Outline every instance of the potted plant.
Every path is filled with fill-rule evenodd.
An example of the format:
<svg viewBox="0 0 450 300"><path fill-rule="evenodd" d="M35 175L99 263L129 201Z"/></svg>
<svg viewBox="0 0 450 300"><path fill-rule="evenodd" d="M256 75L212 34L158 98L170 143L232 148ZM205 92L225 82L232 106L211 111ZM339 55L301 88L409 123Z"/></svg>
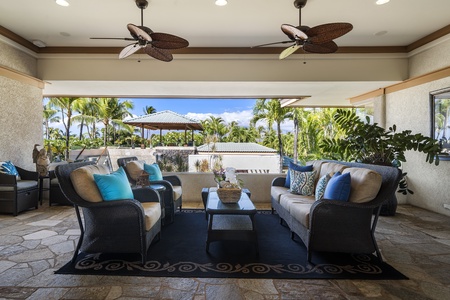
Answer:
<svg viewBox="0 0 450 300"><path fill-rule="evenodd" d="M338 109L334 117L335 122L343 134L343 138L330 139L332 138L324 139L320 146L326 156L332 159L390 166L400 167L402 162L406 162L405 152L409 150L419 151L426 154L426 162L439 164L439 154L441 150L438 140L420 134L414 134L409 130L405 130L401 132L397 132L396 124L386 130L376 124L369 124L370 119L366 116L366 122L360 119L356 114L354 110L348 110ZM413 193L408 187L406 179L407 173L402 173L402 179L400 180L398 192L404 194Z"/></svg>

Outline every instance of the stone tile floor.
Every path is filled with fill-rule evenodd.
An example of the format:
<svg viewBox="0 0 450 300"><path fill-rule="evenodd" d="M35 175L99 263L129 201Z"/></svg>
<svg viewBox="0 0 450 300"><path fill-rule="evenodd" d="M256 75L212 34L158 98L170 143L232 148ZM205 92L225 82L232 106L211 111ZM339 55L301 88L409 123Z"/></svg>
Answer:
<svg viewBox="0 0 450 300"><path fill-rule="evenodd" d="M386 261L410 278L409 280L385 281L317 280L267 280L171 278L89 276L55 275L54 271L70 260L79 235L78 226L73 208L61 206L44 205L38 209L25 212L16 217L8 215L0 215L0 299L194 299L332 299L450 299L450 218L418 208L410 206L399 206L397 215L393 217L381 217L377 229L376 236L383 255ZM199 207L197 203L185 204L184 207Z"/></svg>

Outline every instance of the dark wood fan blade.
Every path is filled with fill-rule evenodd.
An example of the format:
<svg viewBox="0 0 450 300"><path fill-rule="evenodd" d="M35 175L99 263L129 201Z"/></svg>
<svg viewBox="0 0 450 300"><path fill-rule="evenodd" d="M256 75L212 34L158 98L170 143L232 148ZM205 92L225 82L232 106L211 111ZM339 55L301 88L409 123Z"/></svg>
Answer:
<svg viewBox="0 0 450 300"><path fill-rule="evenodd" d="M303 46L303 50L310 53L317 53L321 54L332 53L336 52L338 49L338 47L336 43L332 41L328 41L330 42L320 43L322 44L305 43Z"/></svg>
<svg viewBox="0 0 450 300"><path fill-rule="evenodd" d="M154 58L162 61L169 62L173 60L173 56L172 55L168 50L164 49L156 48L150 45L146 45L148 46L144 47L144 52L150 56Z"/></svg>
<svg viewBox="0 0 450 300"><path fill-rule="evenodd" d="M267 46L272 45L278 44L282 44L293 43L293 41L291 40L287 41L284 41L269 43L253 46L250 48L255 48Z"/></svg>
<svg viewBox="0 0 450 300"><path fill-rule="evenodd" d="M313 27L309 29L306 33L309 37L309 41L314 44L320 44L328 42L341 36L347 33L353 29L352 24L348 23L330 23L328 24L324 24Z"/></svg>
<svg viewBox="0 0 450 300"><path fill-rule="evenodd" d="M122 40L133 41L136 39L130 38L105 38L93 37L89 38L92 39L100 39L115 40Z"/></svg>
<svg viewBox="0 0 450 300"><path fill-rule="evenodd" d="M119 59L122 59L127 57L138 51L141 48L138 43L134 43L127 46L121 51L119 55Z"/></svg>
<svg viewBox="0 0 450 300"><path fill-rule="evenodd" d="M152 40L151 44L155 47L163 49L177 49L184 48L189 46L189 42L186 40L180 37L173 35L165 33L153 33L149 36L151 36Z"/></svg>
<svg viewBox="0 0 450 300"><path fill-rule="evenodd" d="M131 23L127 25L127 27L130 33L136 40L140 40L151 41L151 38L149 34L137 26Z"/></svg>
<svg viewBox="0 0 450 300"><path fill-rule="evenodd" d="M298 28L292 25L286 24L282 24L281 26L281 30L292 40L299 40L297 39L305 40L308 38L307 34L306 34Z"/></svg>

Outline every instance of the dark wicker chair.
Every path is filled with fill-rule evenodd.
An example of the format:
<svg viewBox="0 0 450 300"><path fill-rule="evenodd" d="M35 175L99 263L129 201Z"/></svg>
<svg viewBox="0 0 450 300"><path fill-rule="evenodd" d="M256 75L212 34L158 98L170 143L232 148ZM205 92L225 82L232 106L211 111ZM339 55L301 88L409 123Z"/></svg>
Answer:
<svg viewBox="0 0 450 300"><path fill-rule="evenodd" d="M172 223L174 220L174 214L176 209L179 208L180 212L182 209L182 196L180 195L178 199L174 199L173 186L182 186L181 181L178 176L174 175L169 176L163 176L163 180L159 181L151 181L150 184L159 184L163 185L166 189L164 193L165 219L165 224ZM136 186L136 181L131 177L127 170L126 166L128 162L135 161L139 159L133 156L131 157L127 157L119 158L117 161L118 167L122 166L126 173L129 181L132 186Z"/></svg>
<svg viewBox="0 0 450 300"><path fill-rule="evenodd" d="M16 176L0 173L0 213L11 213L15 216L17 216L19 212L32 208L38 208L39 192L38 173L33 171L29 171L16 166L16 168L22 180L17 180Z"/></svg>
<svg viewBox="0 0 450 300"><path fill-rule="evenodd" d="M140 253L143 265L147 259L147 250L155 237L160 238L161 224L160 218L150 230L145 231L145 217L143 208L140 202L159 202L159 197L158 193L151 189L143 188L133 190L134 199L129 199L99 202L95 203L86 201L78 195L73 186L70 177L70 173L74 170L83 166L96 164L93 162L81 162L62 165L55 167L55 173L62 191L65 196L74 206L81 232L80 238L71 263L75 263L79 251L87 253ZM84 224L83 224L79 207L83 210Z"/></svg>

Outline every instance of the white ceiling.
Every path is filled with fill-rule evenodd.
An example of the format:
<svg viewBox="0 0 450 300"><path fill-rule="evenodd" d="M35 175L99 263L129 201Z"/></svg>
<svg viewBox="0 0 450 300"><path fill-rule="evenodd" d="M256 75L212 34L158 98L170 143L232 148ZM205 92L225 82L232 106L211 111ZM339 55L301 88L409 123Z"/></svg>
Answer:
<svg viewBox="0 0 450 300"><path fill-rule="evenodd" d="M219 7L214 4L214 0L149 0L149 6L144 11L144 25L156 32L165 32L181 36L189 41L191 47L249 47L260 44L285 40L286 36L280 31L280 25L284 23L299 25L298 11L293 4L293 0L230 0L227 6ZM48 46L57 46L72 47L85 46L92 47L125 46L127 41L99 40L91 40L90 37L130 37L126 26L127 22L140 25L140 11L133 0L68 0L71 6L63 7L55 4L55 0L1 0L0 5L1 25L28 40L41 40ZM384 5L376 5L374 0L309 0L302 10L302 25L314 26L325 23L338 22L348 22L353 24L354 28L350 33L336 40L339 46L406 46L435 31L449 25L450 0L392 0ZM387 30L385 35L378 36L374 34Z"/></svg>
<svg viewBox="0 0 450 300"><path fill-rule="evenodd" d="M164 32L180 36L188 40L191 47L249 47L260 44L286 40L286 36L280 31L280 25L284 23L298 25L299 21L298 11L293 4L293 0L229 0L227 6L219 7L214 4L214 0L149 0L149 6L144 12L144 25L156 32ZM130 37L126 26L127 22L140 25L140 11L133 0L68 0L71 6L63 7L56 5L54 0L1 0L0 5L0 25L29 41L41 40L49 47L119 47L127 45L128 41L106 40L93 40L89 37ZM354 28L351 32L335 40L340 47L362 47L407 46L442 28L449 25L450 0L392 0L384 5L376 5L374 0L310 0L302 10L302 25L314 26L334 22L348 22L353 24ZM350 82L336 86L337 83L315 82L314 84L302 83L303 92L310 90L318 100L319 96L325 101L331 97L336 98L336 90L343 97L357 96L356 91L363 93L392 82L364 82L360 83ZM91 82L82 87L78 82L54 81L45 91L51 95L53 90L84 88L94 89L101 86ZM120 84L112 83L103 87L110 92L112 87L119 88ZM125 86L122 91L116 94L127 94ZM88 94L97 94L92 89Z"/></svg>

